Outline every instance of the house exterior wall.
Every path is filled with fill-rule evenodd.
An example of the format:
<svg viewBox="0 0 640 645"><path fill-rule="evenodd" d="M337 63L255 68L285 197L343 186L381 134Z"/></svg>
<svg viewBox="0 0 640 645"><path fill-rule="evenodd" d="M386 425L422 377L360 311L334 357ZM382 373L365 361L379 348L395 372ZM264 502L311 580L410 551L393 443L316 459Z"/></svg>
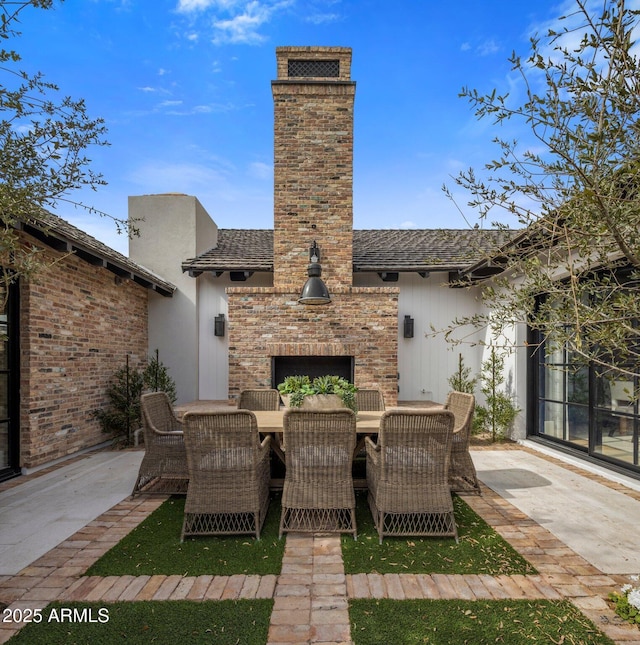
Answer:
<svg viewBox="0 0 640 645"><path fill-rule="evenodd" d="M183 260L196 256L214 246L217 241L217 227L196 197L180 194L134 196L129 198L129 217L141 233L129 240L129 258L171 282L178 288L171 299L153 293L149 298L149 339L148 352L153 353L158 348L160 359L167 368L177 387L177 403L198 399L199 357L199 324L197 286L196 280L182 272L181 264Z"/></svg>
<svg viewBox="0 0 640 645"><path fill-rule="evenodd" d="M476 314L481 306L477 289L452 289L447 286L448 274L431 274L427 279L412 273L400 275L397 285L399 290L396 319L392 325L386 320L385 328L397 338L398 401L444 401L450 388L447 381L457 368L460 352L473 375L479 375L484 354L482 345L473 343L480 340L480 333L469 334L469 330L461 331L460 336L465 341L457 347L446 343L442 335L430 336L431 326L443 330L454 318ZM226 274L217 278L204 273L197 281L199 286L200 346L199 399L225 400L229 395L229 347L234 328L237 335L249 317L241 306L235 316L240 315L230 329L227 288L234 286ZM300 330L305 324L299 322L283 331L278 327L263 333L278 337L287 334L284 343L294 345L305 342L306 337ZM380 288L381 281L377 274L355 273L354 286ZM250 287L270 287L272 278L271 274L254 274L241 289L245 291ZM224 312L228 322L225 337L215 337L213 333L213 317ZM514 361L511 366L515 374L514 383L526 383L526 359ZM414 339L403 338L403 315L410 315L415 321ZM270 366L264 365L259 387L270 380ZM519 389L519 406L523 408L524 386ZM324 314L325 320L328 309L323 307L309 310ZM289 306L293 306L298 294L290 294ZM476 395L481 398L479 387ZM517 419L524 421L524 414Z"/></svg>
<svg viewBox="0 0 640 645"><path fill-rule="evenodd" d="M397 283L399 290L397 332L398 346L398 401L431 401L444 402L450 389L447 379L454 374L458 366L458 355L462 354L466 366L470 368L473 375L477 375L481 370L482 346L472 344L481 336L466 329L457 334L462 343L456 346L446 342L442 334L432 335L432 327L437 330L446 329L456 317L469 316L479 312L480 304L477 289L453 289L448 287L448 273L432 273L424 279L415 273L401 273ZM381 281L377 274L365 273L355 273L354 284L361 286L379 286ZM414 320L414 337L409 339L403 338L404 315L410 315Z"/></svg>
<svg viewBox="0 0 640 645"><path fill-rule="evenodd" d="M76 256L45 250L42 258L58 261L35 280L20 282L20 467L29 469L101 443L108 440L91 412L107 404L106 389L116 370L124 366L128 354L132 367L138 367L145 361L147 353L147 290L131 281L118 279L106 269L90 265Z"/></svg>
<svg viewBox="0 0 640 645"><path fill-rule="evenodd" d="M233 287L228 289L229 325L229 393L231 397L237 397L242 389L271 387L271 357L276 356L353 356L355 360L355 385L361 388L380 388L388 405L397 403L397 350L398 290L392 287L335 289L332 293L332 304L325 307L313 307L297 304L298 293L276 288L259 288Z"/></svg>
<svg viewBox="0 0 640 645"><path fill-rule="evenodd" d="M200 352L199 367L199 381L198 398L204 400L223 400L229 397L229 316L226 289L238 284L231 281L228 272L217 278L206 272L197 279L198 289L199 341ZM243 284L258 287L272 287L273 275L264 273L256 273ZM226 323L225 335L221 337L214 336L214 318L221 313L225 315Z"/></svg>

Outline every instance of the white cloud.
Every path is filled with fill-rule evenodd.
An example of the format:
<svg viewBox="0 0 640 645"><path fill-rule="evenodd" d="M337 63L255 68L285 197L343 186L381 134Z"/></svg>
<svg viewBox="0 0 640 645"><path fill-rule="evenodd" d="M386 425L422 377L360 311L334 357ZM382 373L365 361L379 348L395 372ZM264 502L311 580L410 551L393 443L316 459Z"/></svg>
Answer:
<svg viewBox="0 0 640 645"><path fill-rule="evenodd" d="M262 162L253 162L249 164L248 171L249 175L258 179L264 180L272 178L273 173L273 165Z"/></svg>
<svg viewBox="0 0 640 645"><path fill-rule="evenodd" d="M411 220L407 220L400 223L400 229L413 229L417 228L417 224Z"/></svg>
<svg viewBox="0 0 640 645"><path fill-rule="evenodd" d="M226 179L224 174L208 165L203 165L195 163L181 163L155 162L151 161L134 170L127 179L139 187L142 191L155 193L170 192L183 192L187 194L198 194L204 188L208 189L213 185L220 187L226 185Z"/></svg>
<svg viewBox="0 0 640 645"><path fill-rule="evenodd" d="M179 0L177 8L177 11L185 13L189 13L198 11L202 11L210 8L214 8L227 10L234 7L235 5L239 4L238 0Z"/></svg>
<svg viewBox="0 0 640 645"><path fill-rule="evenodd" d="M232 43L237 44L258 44L264 41L265 37L257 31L270 20L274 13L290 5L289 1L267 3L256 0L250 2L246 3L242 10L228 19L214 21L215 34L212 41L216 44Z"/></svg>
<svg viewBox="0 0 640 645"><path fill-rule="evenodd" d="M315 13L308 15L304 20L315 25L327 24L331 23L336 22L341 19L341 15L334 13Z"/></svg>
<svg viewBox="0 0 640 645"><path fill-rule="evenodd" d="M211 41L216 45L228 44L259 44L266 40L266 36L260 32L261 28L273 19L275 14L294 4L296 0L179 0L176 8L177 12L190 16L193 20L197 20L198 15L205 14L213 30ZM187 38L193 41L199 39L204 35L193 28L188 33ZM317 13L318 19L326 22L333 19L334 14L325 14Z"/></svg>
<svg viewBox="0 0 640 645"><path fill-rule="evenodd" d="M497 53L500 49L499 45L493 39L489 39L479 45L477 49L478 53L482 56L485 56Z"/></svg>

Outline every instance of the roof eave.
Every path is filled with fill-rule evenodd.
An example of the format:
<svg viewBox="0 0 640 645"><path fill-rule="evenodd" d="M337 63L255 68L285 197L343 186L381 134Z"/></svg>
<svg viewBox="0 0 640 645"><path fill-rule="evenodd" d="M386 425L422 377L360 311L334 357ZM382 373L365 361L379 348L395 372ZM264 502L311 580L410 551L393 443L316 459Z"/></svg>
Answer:
<svg viewBox="0 0 640 645"><path fill-rule="evenodd" d="M116 257L106 254L82 244L57 231L51 226L40 227L20 221L16 223L16 228L24 232L57 251L75 254L84 261L92 265L104 268L118 276L129 279L144 287L152 290L165 297L172 297L177 287L171 283L158 278L140 268L120 262Z"/></svg>

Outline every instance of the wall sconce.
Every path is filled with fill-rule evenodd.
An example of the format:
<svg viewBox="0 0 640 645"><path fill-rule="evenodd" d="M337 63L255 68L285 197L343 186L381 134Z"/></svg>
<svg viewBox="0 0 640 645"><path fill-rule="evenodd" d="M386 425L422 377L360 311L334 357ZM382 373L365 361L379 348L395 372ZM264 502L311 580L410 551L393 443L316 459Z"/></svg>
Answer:
<svg viewBox="0 0 640 645"><path fill-rule="evenodd" d="M404 338L414 338L414 319L409 315L405 315L404 320Z"/></svg>
<svg viewBox="0 0 640 645"><path fill-rule="evenodd" d="M220 314L214 317L214 335L217 337L224 337L225 333L225 314Z"/></svg>
<svg viewBox="0 0 640 645"><path fill-rule="evenodd" d="M321 266L319 262L320 252L315 240L310 248L310 263L308 266L308 278L304 286L300 297L297 301L301 304L318 305L331 303L331 299L327 288L321 277Z"/></svg>

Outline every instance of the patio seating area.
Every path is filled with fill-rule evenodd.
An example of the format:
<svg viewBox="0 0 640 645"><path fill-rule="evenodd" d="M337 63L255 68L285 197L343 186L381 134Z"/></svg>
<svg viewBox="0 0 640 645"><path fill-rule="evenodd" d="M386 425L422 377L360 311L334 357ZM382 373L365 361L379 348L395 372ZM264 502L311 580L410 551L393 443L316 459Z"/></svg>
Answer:
<svg viewBox="0 0 640 645"><path fill-rule="evenodd" d="M288 534L281 574L265 576L240 575L224 576L134 576L86 577L84 571L163 502L163 497L130 496L131 478L115 503L105 498L101 514L93 507L64 538L59 532L49 550L14 574L0 574L0 600L14 608L43 608L51 601L93 600L102 602L150 600L260 598L273 598L274 605L269 632L269 643L300 642L351 643L347 605L351 598L461 598L470 599L525 598L568 598L615 642L638 645L640 634L636 627L620 622L605 601L608 592L616 590L640 569L635 526L640 512L640 484L631 480L620 482L542 453L527 445L507 444L471 449L477 465L482 495L464 496L467 503L538 570L538 575L525 576L370 574L344 575L339 536ZM71 498L81 480L84 494L98 496L108 470L110 480L118 470L113 460L122 463L122 471L134 477L136 467L130 457L141 458L141 451L133 450L79 457L71 463L0 485L1 520L6 527L17 512L27 513L40 499L39 485L61 498ZM50 513L39 511L40 530L33 523L28 530L45 542L62 518L54 516L55 506L49 503ZM0 566L7 565L20 544L0 549ZM0 642L6 642L17 626L5 623L0 630ZM612 559L604 562L597 559L605 540ZM94 459L101 455L104 466ZM83 463L89 472L81 473Z"/></svg>

